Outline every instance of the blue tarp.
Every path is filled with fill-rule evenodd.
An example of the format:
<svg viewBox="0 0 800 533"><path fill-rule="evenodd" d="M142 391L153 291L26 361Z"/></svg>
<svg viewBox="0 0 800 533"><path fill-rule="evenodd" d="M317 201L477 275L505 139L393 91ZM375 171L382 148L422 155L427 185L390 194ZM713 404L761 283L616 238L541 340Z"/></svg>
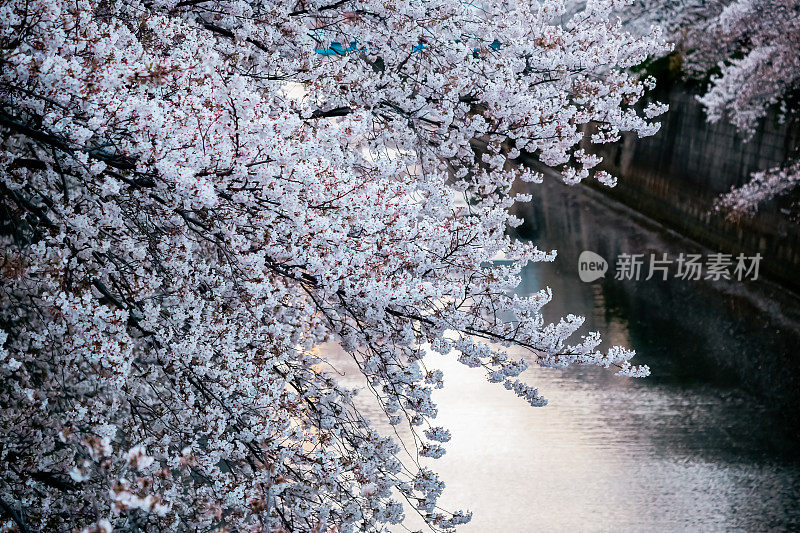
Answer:
<svg viewBox="0 0 800 533"><path fill-rule="evenodd" d="M315 47L314 52L318 54L327 56L332 55L338 55L343 56L349 53L354 52L358 50L356 41L352 41L347 48L344 48L342 44L337 41L332 41L328 49L322 49L318 47Z"/></svg>

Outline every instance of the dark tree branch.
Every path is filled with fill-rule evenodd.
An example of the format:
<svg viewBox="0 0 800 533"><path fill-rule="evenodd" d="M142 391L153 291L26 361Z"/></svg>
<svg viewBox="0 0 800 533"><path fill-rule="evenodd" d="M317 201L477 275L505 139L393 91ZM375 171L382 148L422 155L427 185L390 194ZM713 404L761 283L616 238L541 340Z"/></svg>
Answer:
<svg viewBox="0 0 800 533"><path fill-rule="evenodd" d="M26 525L21 515L13 508L0 497L0 507L3 511L3 514L0 516L7 515L14 521L23 533L30 533L30 531Z"/></svg>
<svg viewBox="0 0 800 533"><path fill-rule="evenodd" d="M319 110L315 110L311 115L311 119L327 118L334 117L340 117L345 116L351 113L352 109L348 107L338 107L325 111Z"/></svg>

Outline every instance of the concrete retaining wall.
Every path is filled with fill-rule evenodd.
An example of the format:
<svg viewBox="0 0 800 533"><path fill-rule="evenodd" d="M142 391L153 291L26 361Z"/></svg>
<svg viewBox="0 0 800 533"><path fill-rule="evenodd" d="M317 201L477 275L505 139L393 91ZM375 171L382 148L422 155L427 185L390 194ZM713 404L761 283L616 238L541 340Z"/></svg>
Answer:
<svg viewBox="0 0 800 533"><path fill-rule="evenodd" d="M620 142L591 149L605 158L600 167L619 177L619 184L613 189L596 186L610 196L717 251L751 255L761 252L763 273L800 293L800 224L781 212L781 202L770 202L754 217L733 222L712 210L713 201L720 194L747 181L752 172L773 167L796 155L800 146L800 123L781 124L775 115L769 116L749 141L727 122L708 124L702 107L686 87L678 83L656 95L659 100L670 103L670 111L662 117L662 128L656 136L642 139L627 133Z"/></svg>

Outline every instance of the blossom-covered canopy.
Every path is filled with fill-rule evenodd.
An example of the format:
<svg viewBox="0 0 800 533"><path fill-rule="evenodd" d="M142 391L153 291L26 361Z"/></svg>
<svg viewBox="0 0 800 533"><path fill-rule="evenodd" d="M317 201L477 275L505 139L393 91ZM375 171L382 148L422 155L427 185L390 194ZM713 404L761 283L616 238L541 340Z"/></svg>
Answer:
<svg viewBox="0 0 800 533"><path fill-rule="evenodd" d="M417 511L437 530L448 530L469 519L469 512L445 512L435 505L444 485L433 471L397 457L401 442L375 431L353 403L354 392L339 385L319 346L338 342L354 359L391 423L409 425L411 457L440 457L450 432L435 426L431 390L442 385L442 373L424 366L426 349L450 354L537 406L546 401L518 377L528 363L508 357L505 347L522 345L539 365L599 364L633 376L647 371L627 363L633 352L617 347L600 351L597 333L570 340L583 321L574 315L548 324L539 311L552 295L547 288L527 298L512 295L521 268L531 261L552 260L553 254L507 238L506 228L519 222L506 209L521 198L509 193L514 179L541 180L541 175L513 164L523 151L562 171L570 183L589 177L597 159L576 149L589 122L598 125L593 142L615 140L622 129L652 135L661 105L636 106L647 85L625 70L665 48L657 31L633 37L611 19L612 1L590 1L584 10L568 18L560 1L348 0L10 0L0 4L0 239L0 462L0 528L105 531L115 529L187 531L374 531Z"/></svg>

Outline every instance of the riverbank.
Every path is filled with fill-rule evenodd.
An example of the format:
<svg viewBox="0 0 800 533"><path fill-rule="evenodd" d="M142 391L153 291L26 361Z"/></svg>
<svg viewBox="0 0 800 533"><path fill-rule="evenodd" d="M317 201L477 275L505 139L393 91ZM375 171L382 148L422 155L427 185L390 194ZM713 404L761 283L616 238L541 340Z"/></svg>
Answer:
<svg viewBox="0 0 800 533"><path fill-rule="evenodd" d="M710 124L691 87L686 84L663 80L651 98L670 104L670 110L661 118L661 130L652 137L640 139L631 134L623 134L622 140L612 144L583 147L603 157L600 168L620 178L614 189L590 184L608 196L708 247L726 253L752 255L759 253L763 258L763 274L800 294L800 222L787 216L789 204L798 198L773 201L763 206L755 216L731 220L713 209L714 200L721 194L748 181L752 172L774 167L797 155L800 148L800 123L782 121L774 111L764 119L751 138L747 138L725 121Z"/></svg>
<svg viewBox="0 0 800 533"><path fill-rule="evenodd" d="M782 412L788 426L800 428L800 418L793 406L800 400L800 358L795 354L800 342L800 298L777 283L762 276L757 280L676 280L674 263L666 281L660 279L614 280L616 261L621 254L667 255L673 259L681 253L707 255L721 250L706 246L623 204L611 197L584 185L569 187L561 183L556 172L547 171L545 183L539 185L517 184L518 191L533 194L533 202L517 205L515 214L525 220L521 236L532 239L541 247L551 247L560 250L555 265L558 275L551 276L557 307L561 298L570 301L575 292L591 289L594 298L602 300L605 314L621 313L629 331L625 338L609 339L646 353L656 353L677 367L670 372L723 386L745 389ZM595 251L609 262L609 271L605 277L588 284L581 282L578 275L578 255L585 250ZM605 316L596 326L614 332ZM587 313L573 307L554 310L563 313ZM595 306L591 300L583 306Z"/></svg>

